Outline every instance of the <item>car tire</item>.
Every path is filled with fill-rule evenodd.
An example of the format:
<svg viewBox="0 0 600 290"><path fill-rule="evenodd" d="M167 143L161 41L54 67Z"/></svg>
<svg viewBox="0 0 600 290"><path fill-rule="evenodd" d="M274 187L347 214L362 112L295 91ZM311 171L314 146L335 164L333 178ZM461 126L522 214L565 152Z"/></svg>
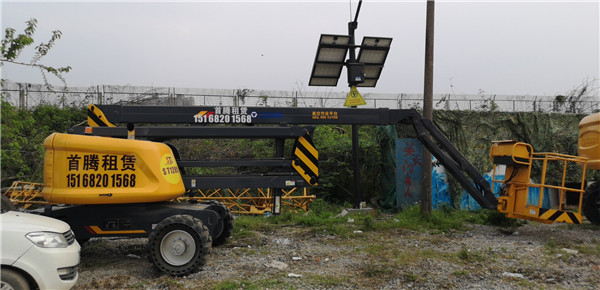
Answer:
<svg viewBox="0 0 600 290"><path fill-rule="evenodd" d="M212 241L208 228L200 220L189 215L175 215L164 219L158 224L150 234L148 238L147 251L149 261L160 271L175 276L185 276L199 271L205 265L207 256L210 252Z"/></svg>
<svg viewBox="0 0 600 290"><path fill-rule="evenodd" d="M17 272L10 269L1 269L1 276L0 289L7 290L29 290L30 286L27 280L24 276Z"/></svg>
<svg viewBox="0 0 600 290"><path fill-rule="evenodd" d="M12 211L16 210L16 206L12 203L8 197L4 195L2 195L1 198L0 210L4 212L5 211Z"/></svg>

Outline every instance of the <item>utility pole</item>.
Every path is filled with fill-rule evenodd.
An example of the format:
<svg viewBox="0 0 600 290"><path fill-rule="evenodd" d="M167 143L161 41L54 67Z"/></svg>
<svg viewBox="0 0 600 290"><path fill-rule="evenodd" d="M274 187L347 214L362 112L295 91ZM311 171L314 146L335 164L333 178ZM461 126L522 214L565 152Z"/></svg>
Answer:
<svg viewBox="0 0 600 290"><path fill-rule="evenodd" d="M424 84L424 108L423 113L425 118L429 120L433 120L433 71L434 49L434 14L435 0L427 0L425 48L425 61ZM432 180L431 182L432 170L431 153L423 146L423 153L422 168L423 176L422 189L421 212L423 216L430 216L432 209Z"/></svg>
<svg viewBox="0 0 600 290"><path fill-rule="evenodd" d="M353 208L358 208L362 200L362 197L360 189L360 184L359 143L359 125L353 123L352 128L352 158L353 170L354 186L353 191L354 195L353 204ZM348 71L348 82L350 88L358 84L351 76L356 64L355 37L355 31L358 27L358 23L357 21L360 10L362 4L362 0L360 0L357 9L355 16L354 21L348 23L348 29L350 38L349 47L349 57L347 69ZM351 107L356 108L356 105Z"/></svg>

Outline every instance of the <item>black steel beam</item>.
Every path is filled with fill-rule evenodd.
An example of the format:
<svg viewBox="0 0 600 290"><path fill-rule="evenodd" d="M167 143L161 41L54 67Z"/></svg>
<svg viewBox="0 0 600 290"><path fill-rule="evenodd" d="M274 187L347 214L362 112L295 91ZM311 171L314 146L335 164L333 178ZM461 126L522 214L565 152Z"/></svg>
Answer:
<svg viewBox="0 0 600 290"><path fill-rule="evenodd" d="M423 144L444 166L461 185L475 200L482 208L491 209L496 209L497 203L497 199L491 191L488 183L482 176L469 162L450 142L436 126L431 121L419 116L412 119L413 128L417 134L417 137ZM437 141L442 146L437 145Z"/></svg>
<svg viewBox="0 0 600 290"><path fill-rule="evenodd" d="M183 179L186 190L199 189L228 188L284 188L305 187L309 186L302 177L296 174L292 174L288 175L214 175L200 176L184 175Z"/></svg>
<svg viewBox="0 0 600 290"><path fill-rule="evenodd" d="M177 139L213 139L217 138L230 139L236 139L245 138L249 139L292 138L303 136L308 133L312 134L315 128L314 126L275 127L231 126L197 126L177 127L173 126L153 127L143 127L135 127L135 136L154 140ZM116 137L127 138L127 128L123 127L91 127L92 131L91 135L98 136ZM84 134L85 127L73 127L69 129L69 133L76 134Z"/></svg>
<svg viewBox="0 0 600 290"><path fill-rule="evenodd" d="M201 106L135 106L113 105L97 105L111 123L121 123L192 124L214 125L219 124L244 124L248 125L257 124L346 124L373 125L388 125L394 119L403 118L411 114L413 110L392 110L385 108L370 109L352 108L303 108L269 107Z"/></svg>
<svg viewBox="0 0 600 290"><path fill-rule="evenodd" d="M292 167L292 159L282 159L243 159L221 160L177 160L178 166L183 167L257 167L261 166L270 167Z"/></svg>

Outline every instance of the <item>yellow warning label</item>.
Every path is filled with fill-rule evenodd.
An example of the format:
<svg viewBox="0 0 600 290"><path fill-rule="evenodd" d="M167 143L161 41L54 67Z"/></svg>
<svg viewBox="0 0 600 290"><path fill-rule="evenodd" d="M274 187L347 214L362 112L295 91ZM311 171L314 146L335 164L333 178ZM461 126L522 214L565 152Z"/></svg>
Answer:
<svg viewBox="0 0 600 290"><path fill-rule="evenodd" d="M348 106L346 107L353 106L366 105L365 101L355 86L352 86L344 104L344 106Z"/></svg>
<svg viewBox="0 0 600 290"><path fill-rule="evenodd" d="M181 179L181 175L180 174L179 169L172 154L167 153L162 156L160 166L163 177L169 182L173 184L175 184L179 183Z"/></svg>

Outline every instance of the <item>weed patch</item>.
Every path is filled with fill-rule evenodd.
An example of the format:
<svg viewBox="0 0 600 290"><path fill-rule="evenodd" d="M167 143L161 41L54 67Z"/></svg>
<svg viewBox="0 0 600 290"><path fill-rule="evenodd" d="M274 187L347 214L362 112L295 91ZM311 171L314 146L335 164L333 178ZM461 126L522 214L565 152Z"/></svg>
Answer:
<svg viewBox="0 0 600 290"><path fill-rule="evenodd" d="M463 261L468 263L479 262L485 261L485 257L481 252L477 251L470 250L463 246L459 252L457 254L458 258Z"/></svg>
<svg viewBox="0 0 600 290"><path fill-rule="evenodd" d="M326 275L308 275L306 281L316 288L334 288L342 286L347 280L347 278L345 277Z"/></svg>
<svg viewBox="0 0 600 290"><path fill-rule="evenodd" d="M255 290L272 288L279 289L291 289L292 287L288 285L283 281L278 279L262 279L264 280L252 281L247 280L239 281L225 281L216 285L211 289L220 290L247 289Z"/></svg>
<svg viewBox="0 0 600 290"><path fill-rule="evenodd" d="M386 265L374 264L368 264L362 271L364 276L367 277L371 278L375 277L380 278L387 278L391 277L394 272L392 268Z"/></svg>

